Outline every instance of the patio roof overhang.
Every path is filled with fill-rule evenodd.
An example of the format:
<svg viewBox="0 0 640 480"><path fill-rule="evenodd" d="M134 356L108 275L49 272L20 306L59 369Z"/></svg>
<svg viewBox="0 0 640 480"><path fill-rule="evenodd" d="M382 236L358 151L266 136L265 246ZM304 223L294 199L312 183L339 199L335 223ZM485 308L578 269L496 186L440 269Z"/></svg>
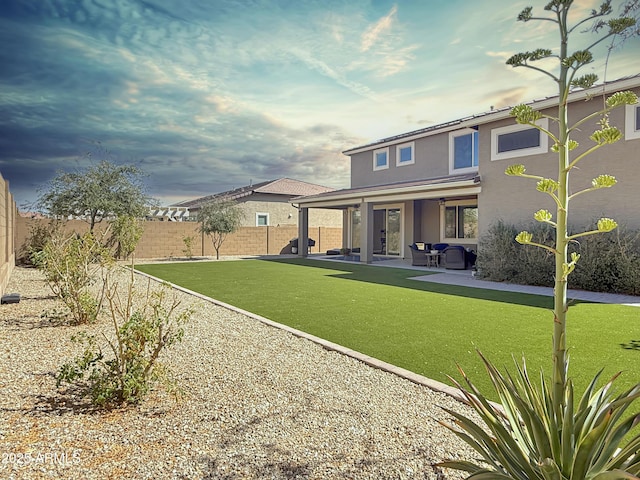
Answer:
<svg viewBox="0 0 640 480"><path fill-rule="evenodd" d="M414 200L447 198L472 195L476 195L481 192L480 177L475 174L441 177L408 182L340 190L306 197L299 197L292 199L292 203L304 208L342 208L367 202L374 203L391 203Z"/></svg>

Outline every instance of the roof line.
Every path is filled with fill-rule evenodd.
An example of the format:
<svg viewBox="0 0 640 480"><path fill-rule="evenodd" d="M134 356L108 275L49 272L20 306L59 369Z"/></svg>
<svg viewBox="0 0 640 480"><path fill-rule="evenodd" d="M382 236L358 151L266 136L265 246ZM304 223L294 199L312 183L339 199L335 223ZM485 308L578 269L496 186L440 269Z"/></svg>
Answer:
<svg viewBox="0 0 640 480"><path fill-rule="evenodd" d="M512 105L494 110L469 116L439 124L381 139L371 143L349 149L342 152L345 156L370 150L374 147L381 147L395 144L398 140L408 141L433 134L499 120L511 117L510 113ZM588 96L607 92L596 92L607 87L620 85L620 89L640 86L640 73L596 85L589 88L576 90L570 93L568 101L573 102L580 100ZM557 103L558 95L541 98L524 103L539 109L549 108Z"/></svg>

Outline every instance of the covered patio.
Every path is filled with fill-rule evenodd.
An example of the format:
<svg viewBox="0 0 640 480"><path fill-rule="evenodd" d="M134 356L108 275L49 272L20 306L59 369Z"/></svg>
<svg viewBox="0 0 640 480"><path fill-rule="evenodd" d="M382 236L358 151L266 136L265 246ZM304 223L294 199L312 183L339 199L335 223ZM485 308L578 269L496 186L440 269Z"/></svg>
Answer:
<svg viewBox="0 0 640 480"><path fill-rule="evenodd" d="M363 186L292 199L292 204L299 209L298 238L305 239L308 228L308 212L310 208L339 209L343 214L343 231L342 248L358 254L360 262L370 264L378 257L401 259L412 258L408 246L416 242L457 244L477 249L478 195L481 191L480 178L476 173L372 186ZM304 257L308 255L306 245L302 245L297 254Z"/></svg>

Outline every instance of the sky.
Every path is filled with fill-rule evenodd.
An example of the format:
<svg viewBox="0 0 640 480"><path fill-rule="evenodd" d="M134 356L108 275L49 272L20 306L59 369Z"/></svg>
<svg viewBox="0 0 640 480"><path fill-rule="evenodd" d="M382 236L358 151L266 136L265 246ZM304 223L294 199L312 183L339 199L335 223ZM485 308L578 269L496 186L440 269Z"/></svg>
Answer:
<svg viewBox="0 0 640 480"><path fill-rule="evenodd" d="M2 0L0 7L0 168L21 211L27 209L58 172L83 170L103 158L118 164L135 164L144 171L147 193L165 205L268 180L287 177L337 188L350 187L349 159L341 151L398 134L555 94L557 86L548 77L528 69L508 67L504 62L514 53L547 46L557 52L558 34L553 22L516 22L517 14L529 4L541 16L547 0L147 0ZM606 72L607 81L640 73L640 39L636 38L613 50ZM583 48L598 37L579 28L571 39L570 49ZM583 71L604 76L606 48L596 50L596 60ZM576 0L572 18L580 18L602 0Z"/></svg>

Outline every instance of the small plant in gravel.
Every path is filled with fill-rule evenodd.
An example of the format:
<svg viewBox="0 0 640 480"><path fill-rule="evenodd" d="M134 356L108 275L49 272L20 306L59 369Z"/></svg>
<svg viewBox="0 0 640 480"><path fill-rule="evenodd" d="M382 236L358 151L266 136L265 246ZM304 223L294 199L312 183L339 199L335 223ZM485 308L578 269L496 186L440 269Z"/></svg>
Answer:
<svg viewBox="0 0 640 480"><path fill-rule="evenodd" d="M162 351L180 341L184 334L184 325L194 312L192 308L180 309L180 300L170 295L171 287L164 283L159 289L153 290L149 281L142 305L136 307L135 300L141 297L134 292L133 269L123 299L119 294L119 283L110 281L111 275L105 277L112 331L110 336L102 333L102 345L96 335L89 335L83 332L71 339L84 346L84 351L79 357L61 367L56 377L58 387L65 383L78 383L88 380L88 391L94 404L101 406L110 404L137 403L148 393L155 382L162 382L172 392L178 392L168 372L158 360Z"/></svg>
<svg viewBox="0 0 640 480"><path fill-rule="evenodd" d="M141 220L136 217L128 215L123 215L110 220L110 225L111 235L106 242L107 246L114 248L114 257L125 259L132 255L135 250L138 243L144 232L144 228Z"/></svg>
<svg viewBox="0 0 640 480"><path fill-rule="evenodd" d="M190 259L193 257L193 253L192 249L196 238L195 236L183 236L182 240L185 246L183 250L183 252L188 259Z"/></svg>
<svg viewBox="0 0 640 480"><path fill-rule="evenodd" d="M31 258L34 264L43 271L45 278L53 293L62 300L69 309L75 323L88 323L96 320L98 314L100 302L90 291L90 287L95 283L103 266L113 259L100 240L91 232L82 235L74 234L65 237L61 232L52 235L41 250L34 252Z"/></svg>

